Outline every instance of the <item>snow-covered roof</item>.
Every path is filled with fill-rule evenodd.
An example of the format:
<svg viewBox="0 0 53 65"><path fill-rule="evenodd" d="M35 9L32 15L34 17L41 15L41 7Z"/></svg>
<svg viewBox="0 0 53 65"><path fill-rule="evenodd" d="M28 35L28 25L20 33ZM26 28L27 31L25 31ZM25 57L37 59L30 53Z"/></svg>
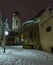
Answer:
<svg viewBox="0 0 53 65"><path fill-rule="evenodd" d="M24 25L29 23L33 23L34 21L35 20L30 20L25 22L21 25Z"/></svg>
<svg viewBox="0 0 53 65"><path fill-rule="evenodd" d="M36 19L38 20L34 21L34 25L35 24L40 22L40 19Z"/></svg>
<svg viewBox="0 0 53 65"><path fill-rule="evenodd" d="M27 26L28 27L29 26L40 22L40 19L39 18L35 18L30 20L29 20L23 23L22 26L26 27Z"/></svg>

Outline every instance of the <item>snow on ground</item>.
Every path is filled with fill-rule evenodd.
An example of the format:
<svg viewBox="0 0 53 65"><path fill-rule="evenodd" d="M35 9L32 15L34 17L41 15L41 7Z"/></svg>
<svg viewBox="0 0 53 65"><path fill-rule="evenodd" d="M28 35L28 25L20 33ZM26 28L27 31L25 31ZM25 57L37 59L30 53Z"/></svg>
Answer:
<svg viewBox="0 0 53 65"><path fill-rule="evenodd" d="M53 55L45 52L31 49L14 49L16 50L12 49L6 49L6 53L3 53L3 49L1 47L0 49L0 65L53 65Z"/></svg>

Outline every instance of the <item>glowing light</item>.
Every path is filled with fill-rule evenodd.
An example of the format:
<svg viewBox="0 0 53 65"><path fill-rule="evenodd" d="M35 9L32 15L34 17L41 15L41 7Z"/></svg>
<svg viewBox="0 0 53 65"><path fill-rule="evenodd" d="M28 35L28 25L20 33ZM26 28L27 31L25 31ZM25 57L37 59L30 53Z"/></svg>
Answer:
<svg viewBox="0 0 53 65"><path fill-rule="evenodd" d="M4 32L6 36L10 33L7 31Z"/></svg>
<svg viewBox="0 0 53 65"><path fill-rule="evenodd" d="M21 39L21 41L24 41L24 39Z"/></svg>

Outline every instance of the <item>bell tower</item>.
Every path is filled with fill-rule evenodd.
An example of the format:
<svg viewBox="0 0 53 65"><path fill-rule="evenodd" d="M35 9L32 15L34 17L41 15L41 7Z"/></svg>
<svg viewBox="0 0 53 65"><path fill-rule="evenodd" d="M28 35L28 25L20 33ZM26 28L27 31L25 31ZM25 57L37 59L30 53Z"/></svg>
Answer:
<svg viewBox="0 0 53 65"><path fill-rule="evenodd" d="M14 12L12 19L12 30L15 32L13 32L15 35L15 41L18 46L20 43L20 34L21 24L21 20L19 12L17 11L18 12Z"/></svg>
<svg viewBox="0 0 53 65"><path fill-rule="evenodd" d="M17 31L21 28L20 27L21 23L20 24L21 19L18 11L13 13L12 22L12 30Z"/></svg>

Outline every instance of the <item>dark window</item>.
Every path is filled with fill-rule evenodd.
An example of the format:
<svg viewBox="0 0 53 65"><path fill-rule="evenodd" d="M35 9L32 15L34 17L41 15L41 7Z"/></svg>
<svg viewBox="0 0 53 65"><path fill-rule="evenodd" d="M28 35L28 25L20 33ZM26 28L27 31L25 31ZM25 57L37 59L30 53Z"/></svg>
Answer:
<svg viewBox="0 0 53 65"><path fill-rule="evenodd" d="M48 32L52 31L51 30L51 26L48 26L46 30Z"/></svg>
<svg viewBox="0 0 53 65"><path fill-rule="evenodd" d="M31 31L30 33L30 38L34 37L33 36L33 33Z"/></svg>
<svg viewBox="0 0 53 65"><path fill-rule="evenodd" d="M10 38L8 38L8 41L10 41Z"/></svg>
<svg viewBox="0 0 53 65"><path fill-rule="evenodd" d="M16 24L17 26L18 22L16 19Z"/></svg>
<svg viewBox="0 0 53 65"><path fill-rule="evenodd" d="M14 41L14 38L12 38L12 41Z"/></svg>
<svg viewBox="0 0 53 65"><path fill-rule="evenodd" d="M51 51L53 54L53 47L51 47Z"/></svg>
<svg viewBox="0 0 53 65"><path fill-rule="evenodd" d="M15 35L18 36L18 32L15 32Z"/></svg>

